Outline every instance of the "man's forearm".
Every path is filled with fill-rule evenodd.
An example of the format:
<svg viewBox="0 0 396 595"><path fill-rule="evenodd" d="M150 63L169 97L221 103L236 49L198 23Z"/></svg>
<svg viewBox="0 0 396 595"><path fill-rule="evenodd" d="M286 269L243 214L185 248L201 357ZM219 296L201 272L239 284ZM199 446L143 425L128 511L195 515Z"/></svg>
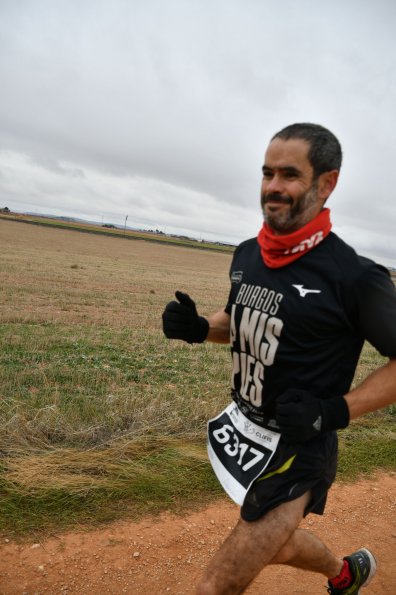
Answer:
<svg viewBox="0 0 396 595"><path fill-rule="evenodd" d="M207 341L218 343L228 344L230 339L230 317L223 309L208 317L207 318L209 324L209 332L207 337Z"/></svg>
<svg viewBox="0 0 396 595"><path fill-rule="evenodd" d="M396 358L391 358L387 364L373 372L360 385L345 396L348 406L350 414L350 419L356 418L366 413L381 409L391 404L396 401Z"/></svg>

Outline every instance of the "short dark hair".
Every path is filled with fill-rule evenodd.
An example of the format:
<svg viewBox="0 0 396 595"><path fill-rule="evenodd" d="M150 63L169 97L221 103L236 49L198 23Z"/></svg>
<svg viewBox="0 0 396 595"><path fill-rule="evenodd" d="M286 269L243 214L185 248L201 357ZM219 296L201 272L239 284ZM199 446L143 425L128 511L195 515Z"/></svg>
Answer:
<svg viewBox="0 0 396 595"><path fill-rule="evenodd" d="M296 139L301 139L307 142L310 146L308 154L309 159L314 171L314 179L323 173L335 169L339 171L341 169L342 157L342 151L340 143L333 133L324 127L320 125L309 123L295 123L284 128L274 135L271 140L279 138L283 140Z"/></svg>

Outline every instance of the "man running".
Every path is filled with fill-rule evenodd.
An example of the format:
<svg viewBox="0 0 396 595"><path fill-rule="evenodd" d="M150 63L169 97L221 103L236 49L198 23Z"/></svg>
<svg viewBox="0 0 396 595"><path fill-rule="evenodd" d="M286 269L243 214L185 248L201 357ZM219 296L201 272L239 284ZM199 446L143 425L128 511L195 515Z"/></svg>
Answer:
<svg viewBox="0 0 396 595"><path fill-rule="evenodd" d="M228 595L242 593L264 567L270 564L285 564L323 574L328 580L328 593L354 595L371 580L376 570L375 556L365 547L342 559L338 558L313 533L298 528L303 517L310 513L323 514L328 491L336 475L337 457L337 430L346 427L352 419L390 404L396 400L396 290L386 269L361 256L331 231L330 212L323 206L337 184L342 158L340 143L329 130L314 124L293 124L280 131L272 138L265 155L261 193L264 224L257 237L243 242L235 251L230 272L231 287L226 308L206 318L199 315L194 302L186 293L176 292L177 301L169 302L163 314L163 330L168 338L197 343L207 341L231 344L232 364L232 403L208 424L208 451L213 468L226 491L241 507L241 518L211 562L197 586L197 595ZM365 339L390 360L351 392L350 387Z"/></svg>

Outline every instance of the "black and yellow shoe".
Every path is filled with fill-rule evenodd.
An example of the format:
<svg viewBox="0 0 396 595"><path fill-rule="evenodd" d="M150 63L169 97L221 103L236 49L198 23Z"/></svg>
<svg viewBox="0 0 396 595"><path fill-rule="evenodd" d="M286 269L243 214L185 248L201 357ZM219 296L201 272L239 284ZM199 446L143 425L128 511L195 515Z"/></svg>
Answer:
<svg viewBox="0 0 396 595"><path fill-rule="evenodd" d="M358 595L360 592L360 588L367 586L375 574L376 570L376 561L374 556L367 548L363 548L343 559L348 561L351 572L353 578L351 583L347 586L342 588L336 588L329 583L328 592L331 595Z"/></svg>

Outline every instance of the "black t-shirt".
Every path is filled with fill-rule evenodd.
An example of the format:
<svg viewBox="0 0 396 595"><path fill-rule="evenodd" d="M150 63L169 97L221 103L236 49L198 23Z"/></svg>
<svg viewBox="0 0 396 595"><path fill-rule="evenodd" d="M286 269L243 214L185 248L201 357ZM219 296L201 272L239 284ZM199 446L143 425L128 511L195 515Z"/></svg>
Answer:
<svg viewBox="0 0 396 595"><path fill-rule="evenodd" d="M302 388L321 398L327 398L348 392L364 341L368 340L383 356L396 357L396 291L387 269L359 255L336 235L331 232L323 242L299 259L284 267L271 269L264 264L256 238L245 241L235 251L230 273L231 289L225 310L231 317L231 349L233 361L232 394L246 415L256 421L274 414L275 398L289 388Z"/></svg>

